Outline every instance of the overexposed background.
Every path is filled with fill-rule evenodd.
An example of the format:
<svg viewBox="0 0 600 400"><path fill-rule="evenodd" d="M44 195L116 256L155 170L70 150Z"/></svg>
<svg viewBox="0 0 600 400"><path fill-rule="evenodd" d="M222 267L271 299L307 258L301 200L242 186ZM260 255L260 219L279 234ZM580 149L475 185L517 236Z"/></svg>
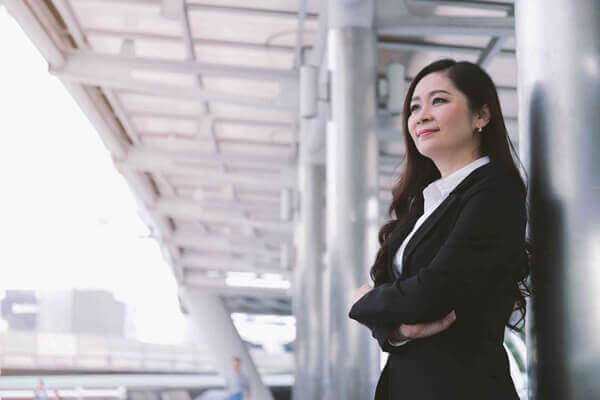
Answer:
<svg viewBox="0 0 600 400"><path fill-rule="evenodd" d="M176 283L169 266L163 261L159 247L138 215L138 207L126 183L113 166L110 156L93 127L57 78L49 74L47 63L11 16L0 5L0 42L2 50L0 69L0 181L1 188L0 219L0 300L6 289L43 290L102 289L112 292L116 299L126 303L130 312L127 335L146 342L170 344L181 343L185 337L185 323L178 306ZM237 314L234 319L246 339L259 338L260 317L251 321ZM289 341L293 337L292 321L287 318L279 339Z"/></svg>

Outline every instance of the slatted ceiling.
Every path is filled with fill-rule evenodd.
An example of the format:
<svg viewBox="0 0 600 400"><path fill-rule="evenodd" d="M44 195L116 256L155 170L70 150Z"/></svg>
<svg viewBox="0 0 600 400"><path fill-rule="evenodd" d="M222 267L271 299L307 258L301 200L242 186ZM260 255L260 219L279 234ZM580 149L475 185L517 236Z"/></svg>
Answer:
<svg viewBox="0 0 600 400"><path fill-rule="evenodd" d="M176 115L197 115L203 103L199 101L194 101L190 100L158 96L147 95L143 94L125 91L116 91L118 98L128 112L159 113L168 113Z"/></svg>
<svg viewBox="0 0 600 400"><path fill-rule="evenodd" d="M516 47L516 44L514 36L509 38L507 38L503 46L504 51L505 50L508 50L515 51Z"/></svg>
<svg viewBox="0 0 600 400"><path fill-rule="evenodd" d="M207 166L213 166L217 163L209 158L204 159L200 156L212 153L213 150L210 143L205 140L196 140L195 138L187 137L174 137L174 135L146 135L142 132L138 132L141 144L146 148L152 150L163 150L168 153L185 153L191 155L196 154L199 164Z"/></svg>
<svg viewBox="0 0 600 400"><path fill-rule="evenodd" d="M197 135L198 131L198 125L197 121L157 117L129 117L130 121L138 132L142 132L146 135L159 134L174 134L192 137Z"/></svg>
<svg viewBox="0 0 600 400"><path fill-rule="evenodd" d="M164 18L160 14L160 3L156 2L102 1L104 0L86 1L75 0L70 2L82 29L102 29L106 30L140 32L141 33L147 32L157 34L173 35L182 36L182 26L180 20Z"/></svg>
<svg viewBox="0 0 600 400"><path fill-rule="evenodd" d="M240 173L247 172L245 173L268 174L279 174L280 170L277 168L271 168L259 166L245 165L242 163L235 163L237 164L228 163L226 167L228 172L235 173Z"/></svg>
<svg viewBox="0 0 600 400"><path fill-rule="evenodd" d="M201 189L203 195L215 195L225 193L227 184L220 182L208 182L200 178L196 177L185 176L179 175L172 175L167 175L168 181L174 186L178 188L187 189ZM215 173L216 171L219 169L215 169Z"/></svg>
<svg viewBox="0 0 600 400"><path fill-rule="evenodd" d="M135 39L134 42L135 56L143 58L150 58L170 60L180 60L182 61L187 59L187 55L185 47L181 38L178 38L176 42L165 42L164 40L140 39ZM125 37L117 39L122 43L124 39L129 38L125 36ZM119 52L120 50L120 45L119 46Z"/></svg>
<svg viewBox="0 0 600 400"><path fill-rule="evenodd" d="M516 90L503 90L498 92L503 115L504 115L505 119L515 119L518 114L518 96Z"/></svg>
<svg viewBox="0 0 600 400"><path fill-rule="evenodd" d="M459 46L468 47L473 47L482 48L486 47L490 40L490 36L468 35L430 35L417 38L420 40L429 43L441 45Z"/></svg>
<svg viewBox="0 0 600 400"><path fill-rule="evenodd" d="M197 87L197 77L191 74L176 73L148 70L137 70L133 69L131 72L131 78L148 83L154 83L158 85L164 85L180 87Z"/></svg>
<svg viewBox="0 0 600 400"><path fill-rule="evenodd" d="M267 204L271 205L275 200L279 205L279 194L275 195L271 195L260 192L253 192L243 191L236 186L236 197L241 201L261 201L268 202Z"/></svg>
<svg viewBox="0 0 600 400"><path fill-rule="evenodd" d="M279 209L272 208L266 207L262 210L251 211L247 211L243 214L249 219L255 221L264 221L277 222L281 220L280 218Z"/></svg>
<svg viewBox="0 0 600 400"><path fill-rule="evenodd" d="M245 0L187 0L188 4L210 5L245 8L256 10L269 10L295 12L298 12L298 0L255 0L251 1ZM306 11L314 14L318 12L320 0L308 0L306 3Z"/></svg>
<svg viewBox="0 0 600 400"><path fill-rule="evenodd" d="M434 15L456 16L487 17L501 17L506 16L506 11L501 10L481 9L467 7L451 6L444 5L442 6L432 7L434 8L429 7L430 10L433 10Z"/></svg>
<svg viewBox="0 0 600 400"><path fill-rule="evenodd" d="M87 41L91 47L92 51L102 54L112 54L114 55L119 54L123 42L123 38L113 37L109 37L102 35L87 35ZM140 55L139 54L136 50L136 55Z"/></svg>
<svg viewBox="0 0 600 400"><path fill-rule="evenodd" d="M257 15L242 15L224 11L219 11L190 8L189 17L193 37L200 37L208 39L279 45L295 45L296 41L295 32L299 23L293 18L285 18ZM306 21L306 30L317 29L315 22ZM305 44L313 43L306 39ZM261 25L261 29L255 28Z"/></svg>
<svg viewBox="0 0 600 400"><path fill-rule="evenodd" d="M267 99L271 99L276 97L280 94L281 86L278 82L271 82L255 80L241 79L227 77L205 76L202 79L203 87L207 89L217 91L223 93L228 93L239 94L240 96Z"/></svg>
<svg viewBox="0 0 600 400"><path fill-rule="evenodd" d="M511 57L494 57L489 65L487 69L496 85L501 86L507 86L516 88L517 84L517 66L515 56ZM517 115L516 111L517 107L515 102L514 107L514 112L510 115Z"/></svg>
<svg viewBox="0 0 600 400"><path fill-rule="evenodd" d="M419 52L414 54L409 65L406 66L405 71L406 75L412 78L423 68L423 66L440 59L449 57L448 52L444 53L440 52L431 52ZM478 57L477 55L460 54L455 56L454 59L457 61L463 61L476 62Z"/></svg>
<svg viewBox="0 0 600 400"><path fill-rule="evenodd" d="M290 111L276 110L274 109L258 108L226 103L218 103L211 103L211 115L218 117L229 117L234 116L241 119L249 119L261 121L289 122L292 123L295 119L294 114Z"/></svg>
<svg viewBox="0 0 600 400"><path fill-rule="evenodd" d="M250 153L257 156L263 155L265 156L269 156L276 152L282 151L288 154L295 150L293 145L285 144L278 144L274 143L264 144L259 144L232 142L222 140L219 144L219 148L222 154L237 154L241 155Z"/></svg>
<svg viewBox="0 0 600 400"><path fill-rule="evenodd" d="M195 48L197 60L202 63L213 63L227 65L242 65L252 67L272 68L290 70L294 65L294 52L284 52L273 50L267 48L263 50L255 49L234 48L230 47L203 45L196 45Z"/></svg>
<svg viewBox="0 0 600 400"><path fill-rule="evenodd" d="M250 67L262 67L269 68L292 69L294 60L294 47L290 46L255 44L241 44L234 42L215 41L194 38L194 45L196 60L202 63L210 63L228 65L242 65ZM95 29L88 29L87 34L88 41L94 50L106 54L119 54L124 39L134 39L135 55L139 57L174 60L187 60L187 54L182 37L125 31L110 31Z"/></svg>
<svg viewBox="0 0 600 400"><path fill-rule="evenodd" d="M174 236L187 232L193 236L180 238L186 245L180 247L182 253L189 254L189 244L208 236L257 248L253 252L269 249L279 258L280 243L292 241L292 231L278 232L277 226L287 224L280 221L281 186L296 182L294 175L298 145L297 115L295 110L270 109L150 95L115 89L110 100L117 99L131 129L140 138L135 148L129 149L128 163L148 166L153 172L148 174L159 193L158 204L170 213L187 213L192 215L173 215ZM186 0L197 62L215 65L291 70L295 67L299 0ZM188 60L182 20L161 15L162 0L65 0L73 7L76 21L94 52L111 54L114 59L121 58L124 39L133 40L133 52L129 56L176 61ZM241 97L255 97L293 103L298 86L276 82L241 79L221 75L169 73L136 69L124 79L141 79L159 86L196 88L201 84L204 89ZM378 49L378 71L383 75L389 61L405 64L407 77L412 77L428 62L444 57L476 61L479 55L476 50L487 47L491 37L464 34L411 37L379 37L380 41L405 41L406 48L418 43L471 47L471 49L450 51L431 48L423 50ZM390 189L401 171L402 144L400 118L384 120L385 112L381 112L379 125L389 137L380 141L380 200L384 205L391 200ZM501 53L493 58L488 68L496 84L510 88L500 91L500 99L507 119L507 128L514 142L517 135L517 109L516 74L514 55ZM504 16L506 11L478 10L468 7L446 6L428 7L408 5L414 15L477 16ZM305 48L315 46L318 24L314 14L323 6L321 0L308 0L302 38ZM50 1L24 0L46 19L51 13L39 12ZM273 226L252 227L241 225L240 220L271 221ZM218 202L231 205L226 219L222 218L226 207L215 207ZM514 49L514 41L511 37L502 46L506 49ZM48 35L65 37L64 28ZM45 21L46 30L60 23ZM195 218L194 214L207 215L206 221ZM275 122L274 127L253 121ZM248 182L236 180L240 176L248 176ZM249 120L246 125L231 120ZM258 304L257 309L264 309L266 304ZM271 245L265 246L266 237Z"/></svg>

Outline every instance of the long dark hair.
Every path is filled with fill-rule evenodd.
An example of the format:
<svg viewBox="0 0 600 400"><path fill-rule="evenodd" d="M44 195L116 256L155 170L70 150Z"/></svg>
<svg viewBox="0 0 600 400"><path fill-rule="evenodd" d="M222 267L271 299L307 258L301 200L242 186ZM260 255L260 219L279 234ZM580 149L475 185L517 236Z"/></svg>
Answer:
<svg viewBox="0 0 600 400"><path fill-rule="evenodd" d="M488 74L477 65L469 62L459 62L449 59L444 59L432 63L423 68L413 79L408 89L403 108L402 124L405 147L404 166L402 173L392 189L393 198L388 211L391 220L382 226L379 232L379 241L381 245L371 270L370 275L376 286L390 281L385 265L391 251L385 242L396 227L422 215L423 211L423 202L422 191L430 183L440 178L440 173L432 160L422 155L417 149L409 133L408 126L408 118L410 114L410 104L416 86L422 78L431 73L444 71L453 83L455 87L467 97L471 113L480 112L485 104L489 107L490 121L483 129L481 136L480 152L482 156L488 156L494 165L520 182L524 201L526 203L527 187L519 172L514 160L518 160L518 155L509 137L504 121L496 88ZM521 314L517 322L507 321L507 326L516 331L521 331L520 323L524 321L526 310L526 298L531 294L526 281L530 271L530 245L526 242L527 262L523 263L515 277L514 284L515 310Z"/></svg>

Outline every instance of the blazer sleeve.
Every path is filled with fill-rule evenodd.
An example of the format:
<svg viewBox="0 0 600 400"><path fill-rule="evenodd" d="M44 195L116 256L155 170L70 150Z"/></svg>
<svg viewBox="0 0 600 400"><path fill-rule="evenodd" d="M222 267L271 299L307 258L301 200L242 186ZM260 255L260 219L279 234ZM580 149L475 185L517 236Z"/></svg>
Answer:
<svg viewBox="0 0 600 400"><path fill-rule="evenodd" d="M356 302L350 310L349 317L370 326L396 326L402 323L413 324L440 320L464 300L475 301L483 295L493 282L512 270L506 270L513 262L517 263L525 250L525 232L526 218L525 203L517 182L506 180L486 185L464 200L453 228L446 241L429 265L420 269L416 275L377 286Z"/></svg>
<svg viewBox="0 0 600 400"><path fill-rule="evenodd" d="M406 343L399 345L393 346L390 341L392 336L392 332L394 328L379 325L375 326L369 327L372 333L372 335L377 341L382 351L390 353L400 352Z"/></svg>

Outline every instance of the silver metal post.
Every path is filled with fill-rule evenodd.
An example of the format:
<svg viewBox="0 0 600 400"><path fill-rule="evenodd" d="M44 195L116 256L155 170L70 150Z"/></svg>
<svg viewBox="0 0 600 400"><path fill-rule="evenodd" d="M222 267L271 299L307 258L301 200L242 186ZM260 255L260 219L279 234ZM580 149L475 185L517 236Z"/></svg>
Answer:
<svg viewBox="0 0 600 400"><path fill-rule="evenodd" d="M368 280L368 270L372 263L377 246L378 214L377 187L377 155L375 86L376 82L376 38L372 29L373 1L333 1L330 6L329 55L329 68L331 72L331 118L327 134L327 243L328 279L329 335L327 349L329 390L325 398L339 400L367 399L373 398L376 381L379 372L378 357L379 352L367 329L348 318L353 291Z"/></svg>
<svg viewBox="0 0 600 400"><path fill-rule="evenodd" d="M324 109L318 110L316 89L318 76L316 67L303 66L301 70L301 109L300 134L299 180L300 198L297 263L294 272L293 308L296 320L295 361L295 381L293 391L293 400L321 400L322 364L325 337L322 322L322 280L323 266L322 257L324 245L324 210L325 172L323 148L325 128L321 121L324 117Z"/></svg>
<svg viewBox="0 0 600 400"><path fill-rule="evenodd" d="M530 176L530 229L534 244L532 279L534 298L530 307L528 348L530 373L530 399L585 399L600 398L600 222L600 2L595 0L567 1L525 0L515 2L518 69L520 150Z"/></svg>

